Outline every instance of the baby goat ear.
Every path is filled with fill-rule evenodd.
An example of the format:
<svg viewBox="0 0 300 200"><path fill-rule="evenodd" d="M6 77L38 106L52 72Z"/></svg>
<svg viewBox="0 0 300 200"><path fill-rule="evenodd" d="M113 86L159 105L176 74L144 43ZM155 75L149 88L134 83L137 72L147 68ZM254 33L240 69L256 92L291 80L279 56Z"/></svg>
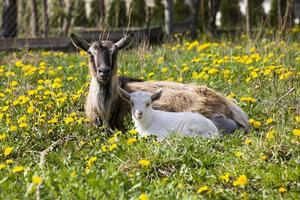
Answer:
<svg viewBox="0 0 300 200"><path fill-rule="evenodd" d="M133 33L131 33L125 36L117 42L114 44L115 48L115 50L119 50L124 48L125 47L130 45L132 43L128 44L130 40L130 39L133 35Z"/></svg>
<svg viewBox="0 0 300 200"><path fill-rule="evenodd" d="M90 46L90 44L85 40L81 38L77 35L73 33L71 35L71 40L74 46L79 49L83 50L87 52Z"/></svg>
<svg viewBox="0 0 300 200"><path fill-rule="evenodd" d="M125 99L129 101L130 99L130 93L129 93L120 87L119 88L119 89L121 96L125 98Z"/></svg>
<svg viewBox="0 0 300 200"><path fill-rule="evenodd" d="M161 87L160 89L151 95L151 100L154 101L160 99L163 89Z"/></svg>

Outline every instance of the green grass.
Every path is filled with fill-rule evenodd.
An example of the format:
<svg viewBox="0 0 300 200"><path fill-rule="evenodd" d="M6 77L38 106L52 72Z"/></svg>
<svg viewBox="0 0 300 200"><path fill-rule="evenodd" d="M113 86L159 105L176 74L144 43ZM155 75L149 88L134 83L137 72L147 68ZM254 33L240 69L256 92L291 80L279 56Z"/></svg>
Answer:
<svg viewBox="0 0 300 200"><path fill-rule="evenodd" d="M299 121L300 55L300 45L296 42L274 41L264 40L255 44L241 39L239 43L227 41L216 43L198 42L185 42L166 45L149 50L141 48L122 52L119 56L119 74L150 80L167 80L208 86L235 99L248 115L254 127L248 135L241 131L213 140L198 138L187 138L175 134L161 142L157 142L154 137L142 138L132 132L107 134L99 128L87 127L84 122L84 103L88 87L87 57L74 53L34 52L2 53L0 63L0 199L35 199L37 187L42 199L136 199L146 197L150 199L263 199L297 199L300 194L300 152ZM76 136L74 140L60 144L46 155L43 167L39 166L41 152L54 142L68 136ZM234 187L234 182L242 175L247 176L247 184ZM32 176L42 177L40 186L33 183ZM228 181L221 179L226 173L230 173ZM142 159L150 162L144 166L139 163ZM132 123L127 121L128 130L133 129ZM15 172L17 166L23 166L19 172ZM134 143L128 145L128 138ZM266 123L272 117L272 123ZM280 193L279 188L286 190ZM14 148L9 152L9 147Z"/></svg>

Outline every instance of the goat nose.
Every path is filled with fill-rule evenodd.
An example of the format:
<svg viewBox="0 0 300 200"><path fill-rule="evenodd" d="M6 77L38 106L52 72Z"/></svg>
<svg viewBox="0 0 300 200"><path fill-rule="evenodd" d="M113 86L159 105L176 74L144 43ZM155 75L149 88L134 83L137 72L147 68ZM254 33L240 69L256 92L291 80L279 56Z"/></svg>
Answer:
<svg viewBox="0 0 300 200"><path fill-rule="evenodd" d="M99 69L99 73L107 74L110 73L110 68L102 68L104 69Z"/></svg>
<svg viewBox="0 0 300 200"><path fill-rule="evenodd" d="M140 116L144 115L143 114L143 112L141 111L137 111L136 114Z"/></svg>

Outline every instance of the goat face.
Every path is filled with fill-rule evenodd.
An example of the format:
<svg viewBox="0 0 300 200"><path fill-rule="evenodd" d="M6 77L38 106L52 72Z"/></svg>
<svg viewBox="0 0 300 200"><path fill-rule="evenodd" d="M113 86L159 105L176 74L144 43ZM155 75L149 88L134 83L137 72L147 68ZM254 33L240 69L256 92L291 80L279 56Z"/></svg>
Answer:
<svg viewBox="0 0 300 200"><path fill-rule="evenodd" d="M120 91L123 97L130 102L131 105L132 115L136 120L143 120L143 118L149 119L150 116L148 115L151 115L152 106L152 102L159 99L161 97L162 89L159 90L151 94L147 92L140 91L134 92L130 94L121 88L119 88Z"/></svg>
<svg viewBox="0 0 300 200"><path fill-rule="evenodd" d="M97 41L90 44L85 40L74 34L71 34L71 38L74 45L76 47L87 52L89 54L90 64L90 72L93 77L100 83L105 85L105 84L109 83L113 76L115 76L117 72L116 60L117 56L117 51L125 47L127 42L130 38L131 34L126 36L117 42L115 43L111 41Z"/></svg>

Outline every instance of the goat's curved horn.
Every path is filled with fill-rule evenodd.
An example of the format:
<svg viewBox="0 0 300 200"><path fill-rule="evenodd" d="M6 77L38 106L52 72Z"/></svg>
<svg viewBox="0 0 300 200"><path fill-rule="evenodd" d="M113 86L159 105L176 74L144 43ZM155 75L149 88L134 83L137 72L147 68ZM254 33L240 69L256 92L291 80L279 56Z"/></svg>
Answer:
<svg viewBox="0 0 300 200"><path fill-rule="evenodd" d="M161 96L163 90L161 87L158 91L154 92L151 96L151 100L153 101L158 100Z"/></svg>
<svg viewBox="0 0 300 200"><path fill-rule="evenodd" d="M123 48L127 46L127 42L129 41L130 37L134 36L133 35L133 33L131 33L125 36L117 42L115 44L116 50L122 49Z"/></svg>
<svg viewBox="0 0 300 200"><path fill-rule="evenodd" d="M73 33L71 35L71 40L74 46L77 48L84 50L84 51L88 51L88 49L90 46L90 44L88 42L77 35Z"/></svg>
<svg viewBox="0 0 300 200"><path fill-rule="evenodd" d="M119 88L119 89L121 96L125 98L125 99L129 101L130 99L130 93L129 93L120 87Z"/></svg>

